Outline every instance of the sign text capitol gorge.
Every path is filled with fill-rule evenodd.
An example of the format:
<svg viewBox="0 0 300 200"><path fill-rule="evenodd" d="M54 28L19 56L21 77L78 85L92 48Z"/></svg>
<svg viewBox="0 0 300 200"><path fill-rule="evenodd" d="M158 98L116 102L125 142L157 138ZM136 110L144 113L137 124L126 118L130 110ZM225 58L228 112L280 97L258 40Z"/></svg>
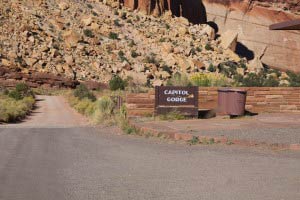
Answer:
<svg viewBox="0 0 300 200"><path fill-rule="evenodd" d="M167 95L179 95L175 97L169 96L166 99L167 102L187 102L187 98L190 95L188 91L184 90L171 90L166 89L163 93L167 96ZM182 96L186 96L186 97L182 97Z"/></svg>

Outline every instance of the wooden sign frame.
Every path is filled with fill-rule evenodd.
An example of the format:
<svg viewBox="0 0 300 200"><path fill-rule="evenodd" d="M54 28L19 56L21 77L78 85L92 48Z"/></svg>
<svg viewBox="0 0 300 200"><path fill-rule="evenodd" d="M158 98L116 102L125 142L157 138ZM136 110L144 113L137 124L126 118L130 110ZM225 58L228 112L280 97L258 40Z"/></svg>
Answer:
<svg viewBox="0 0 300 200"><path fill-rule="evenodd" d="M177 111L183 115L193 117L198 117L198 87L194 86L189 87L169 86L159 86L155 87L155 114L158 115L166 114L173 111Z"/></svg>

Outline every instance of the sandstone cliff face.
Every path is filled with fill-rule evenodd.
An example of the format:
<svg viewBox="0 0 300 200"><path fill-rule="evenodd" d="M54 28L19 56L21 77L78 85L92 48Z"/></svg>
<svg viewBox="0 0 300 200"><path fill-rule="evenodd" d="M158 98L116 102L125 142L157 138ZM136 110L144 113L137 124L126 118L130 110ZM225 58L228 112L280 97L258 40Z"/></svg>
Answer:
<svg viewBox="0 0 300 200"><path fill-rule="evenodd" d="M186 17L191 23L204 23L208 21L212 22L221 34L229 30L239 31L239 42L237 50L241 56L246 56L248 59L261 58L264 64L283 70L300 71L300 64L299 60L300 52L300 31L273 31L269 30L269 25L287 20L300 18L300 3L296 0L202 0L128 0L124 0L125 6L142 11L148 14L153 14L158 15L167 10L171 10L173 15Z"/></svg>
<svg viewBox="0 0 300 200"><path fill-rule="evenodd" d="M255 56L260 57L263 63L276 68L284 70L300 71L300 31L275 31L269 30L269 25L280 22L292 19L296 19L300 17L298 14L300 10L299 4L293 3L294 1L279 1L271 0L249 1L233 0L229 1L213 0L204 0L203 2L206 8L208 20L217 23L220 34L228 30L236 30L239 34L239 42L240 42L238 50L243 55L247 55L251 59ZM251 55L252 51L254 55Z"/></svg>
<svg viewBox="0 0 300 200"><path fill-rule="evenodd" d="M191 22L195 24L204 23L206 23L206 15L205 8L201 0L124 0L123 2L126 7L133 9L137 9L142 12L146 14L153 14L154 16L158 16L162 14L166 11L169 10L171 11L173 15L178 16L176 17L182 16L186 18Z"/></svg>

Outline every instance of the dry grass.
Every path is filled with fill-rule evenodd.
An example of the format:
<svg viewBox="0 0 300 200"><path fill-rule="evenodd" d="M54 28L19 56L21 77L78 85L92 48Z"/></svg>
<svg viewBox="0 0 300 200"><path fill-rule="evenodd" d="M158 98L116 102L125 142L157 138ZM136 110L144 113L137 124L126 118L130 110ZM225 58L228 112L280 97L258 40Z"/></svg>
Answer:
<svg viewBox="0 0 300 200"><path fill-rule="evenodd" d="M16 100L12 98L10 98L4 95L1 95L0 98L0 122L7 122L5 123L11 122L15 122L24 118L33 108L35 103L35 99L32 97L26 97L21 100Z"/></svg>

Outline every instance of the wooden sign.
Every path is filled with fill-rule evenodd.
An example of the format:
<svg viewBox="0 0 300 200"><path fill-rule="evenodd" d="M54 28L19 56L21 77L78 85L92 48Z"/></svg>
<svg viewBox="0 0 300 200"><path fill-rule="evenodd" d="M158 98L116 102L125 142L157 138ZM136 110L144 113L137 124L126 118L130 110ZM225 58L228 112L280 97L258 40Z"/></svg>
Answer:
<svg viewBox="0 0 300 200"><path fill-rule="evenodd" d="M198 115L198 87L186 87L166 86L157 86L159 87L155 87L155 108L156 114L165 114L172 111L177 111L186 116L190 116L197 117Z"/></svg>

